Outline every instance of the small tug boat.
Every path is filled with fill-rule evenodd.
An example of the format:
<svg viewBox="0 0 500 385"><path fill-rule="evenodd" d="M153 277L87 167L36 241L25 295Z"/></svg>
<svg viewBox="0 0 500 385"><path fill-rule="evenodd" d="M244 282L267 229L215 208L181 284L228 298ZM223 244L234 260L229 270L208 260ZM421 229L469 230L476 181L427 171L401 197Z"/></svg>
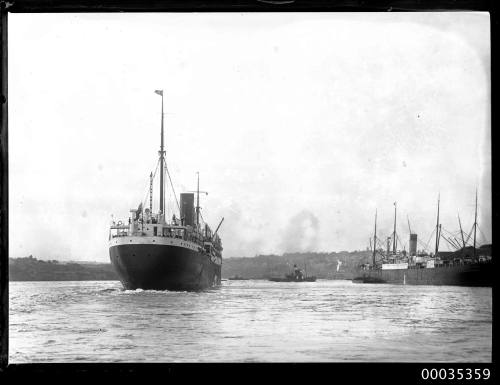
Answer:
<svg viewBox="0 0 500 385"><path fill-rule="evenodd" d="M296 266L298 265L294 265L294 269L292 273L285 275L285 277L273 277L269 278L269 281L278 282L315 282L317 277L313 276L308 276L302 272L303 271Z"/></svg>

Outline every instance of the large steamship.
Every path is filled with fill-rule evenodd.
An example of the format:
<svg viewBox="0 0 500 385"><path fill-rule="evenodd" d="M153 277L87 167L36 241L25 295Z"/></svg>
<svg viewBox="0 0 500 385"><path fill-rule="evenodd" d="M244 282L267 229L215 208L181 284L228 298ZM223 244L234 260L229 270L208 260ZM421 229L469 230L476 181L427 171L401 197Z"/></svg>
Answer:
<svg viewBox="0 0 500 385"><path fill-rule="evenodd" d="M442 285L491 287L493 280L491 245L486 245L476 248L477 213L477 192L475 218L473 227L468 235L463 232L459 216L460 238L455 238L452 233L447 235L442 234L442 227L439 221L439 199L438 199L437 222L435 230L435 247L434 254L423 251L417 252L417 234L413 233L410 227L409 252L397 251L396 216L396 203L394 215L394 231L391 237L387 237L387 251L377 247L377 215L375 215L375 229L373 239L373 248L372 263L360 265L352 282L361 283L380 283L418 285ZM452 252L445 252L439 251L440 238L446 241L456 250ZM469 241L473 238L472 245Z"/></svg>
<svg viewBox="0 0 500 385"><path fill-rule="evenodd" d="M164 135L163 90L158 90L154 92L162 97L161 119L161 142L158 162L160 171L159 176L159 211L153 214L153 186L154 174L150 174L149 207L145 208L144 202L140 203L138 208L130 210L130 216L127 223L113 221L110 228L109 241L110 260L118 274L121 282L125 289L174 290L201 290L221 284L222 249L221 240L217 233L223 218L214 232L203 220L200 212L199 199L199 173L196 194L196 207L194 203L195 192L180 193L179 217L174 213L171 220L167 219L165 201L165 170L171 182L165 159Z"/></svg>

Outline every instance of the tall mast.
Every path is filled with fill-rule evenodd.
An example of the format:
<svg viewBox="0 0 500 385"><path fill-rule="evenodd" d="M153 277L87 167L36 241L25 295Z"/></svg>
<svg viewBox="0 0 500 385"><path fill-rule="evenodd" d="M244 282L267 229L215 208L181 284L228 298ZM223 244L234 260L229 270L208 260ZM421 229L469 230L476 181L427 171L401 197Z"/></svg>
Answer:
<svg viewBox="0 0 500 385"><path fill-rule="evenodd" d="M395 210L394 223L393 240L393 254L396 254L396 208L397 210L396 202L394 202Z"/></svg>
<svg viewBox="0 0 500 385"><path fill-rule="evenodd" d="M435 251L435 257L437 256L439 244L440 229L439 226L439 215L440 197L440 193L438 196L438 202L437 217L436 232Z"/></svg>
<svg viewBox="0 0 500 385"><path fill-rule="evenodd" d="M459 215L460 214L457 214L458 216L459 225L461 234L462 242L464 250L466 246L463 233L462 229L461 222Z"/></svg>
<svg viewBox="0 0 500 385"><path fill-rule="evenodd" d="M475 213L474 230L474 249L473 254L475 260L476 257L476 236L477 218L477 189L476 187L476 191L475 208Z"/></svg>
<svg viewBox="0 0 500 385"><path fill-rule="evenodd" d="M197 222L196 221L198 227L199 225L199 192L199 172L197 172L197 204L196 208Z"/></svg>
<svg viewBox="0 0 500 385"><path fill-rule="evenodd" d="M372 264L374 268L375 265L376 247L376 239L377 219L377 211L376 209L375 222L374 230L373 247L373 253L372 260L373 258Z"/></svg>
<svg viewBox="0 0 500 385"><path fill-rule="evenodd" d="M439 224L439 235L437 243L437 247L439 250L439 243L441 236L442 228L442 224Z"/></svg>
<svg viewBox="0 0 500 385"><path fill-rule="evenodd" d="M150 178L150 204L149 206L151 215L152 215L152 211L153 197L153 174L151 171Z"/></svg>
<svg viewBox="0 0 500 385"><path fill-rule="evenodd" d="M165 155L164 146L164 117L163 108L164 110L163 103L163 90L155 90L155 93L161 96L162 100L161 117L161 146L159 154L160 156L160 214L164 214L164 153Z"/></svg>

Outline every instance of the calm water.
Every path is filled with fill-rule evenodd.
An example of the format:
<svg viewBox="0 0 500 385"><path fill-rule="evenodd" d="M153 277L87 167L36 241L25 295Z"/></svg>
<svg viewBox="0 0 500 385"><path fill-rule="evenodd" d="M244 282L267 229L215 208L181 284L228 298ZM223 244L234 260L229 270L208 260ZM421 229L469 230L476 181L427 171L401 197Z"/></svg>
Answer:
<svg viewBox="0 0 500 385"><path fill-rule="evenodd" d="M353 284L348 281L324 281L312 283L279 283L263 281L224 281L222 287L201 293L142 291L123 291L119 282L112 281L78 282L10 282L10 362L138 362L142 361L163 362L320 361L350 361L365 362L399 361L491 362L492 318L491 288L373 285Z"/></svg>

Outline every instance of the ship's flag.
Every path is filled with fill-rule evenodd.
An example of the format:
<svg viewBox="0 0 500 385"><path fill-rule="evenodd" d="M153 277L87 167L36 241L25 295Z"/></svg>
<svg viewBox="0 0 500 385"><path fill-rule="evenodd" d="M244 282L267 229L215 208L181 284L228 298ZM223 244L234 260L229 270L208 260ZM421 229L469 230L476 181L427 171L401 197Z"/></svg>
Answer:
<svg viewBox="0 0 500 385"><path fill-rule="evenodd" d="M155 90L155 93L159 95L163 96L163 90Z"/></svg>

